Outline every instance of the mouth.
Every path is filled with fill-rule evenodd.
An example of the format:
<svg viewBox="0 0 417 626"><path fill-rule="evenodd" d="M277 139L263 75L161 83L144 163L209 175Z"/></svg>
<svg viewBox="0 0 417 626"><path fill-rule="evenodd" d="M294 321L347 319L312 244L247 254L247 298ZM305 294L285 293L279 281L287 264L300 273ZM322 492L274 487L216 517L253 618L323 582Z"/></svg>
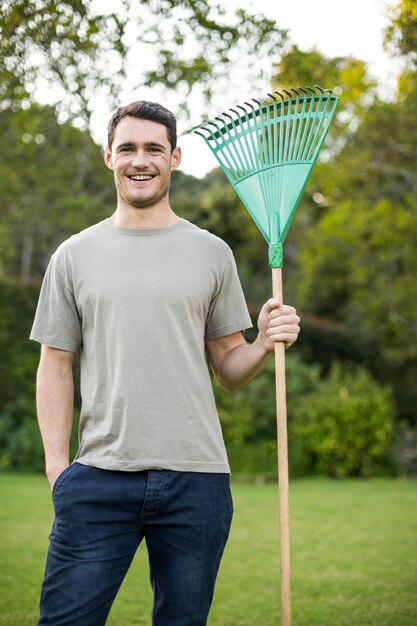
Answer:
<svg viewBox="0 0 417 626"><path fill-rule="evenodd" d="M154 177L154 175L146 174L137 174L133 175L128 175L128 178L133 181L136 182L146 182L152 180Z"/></svg>

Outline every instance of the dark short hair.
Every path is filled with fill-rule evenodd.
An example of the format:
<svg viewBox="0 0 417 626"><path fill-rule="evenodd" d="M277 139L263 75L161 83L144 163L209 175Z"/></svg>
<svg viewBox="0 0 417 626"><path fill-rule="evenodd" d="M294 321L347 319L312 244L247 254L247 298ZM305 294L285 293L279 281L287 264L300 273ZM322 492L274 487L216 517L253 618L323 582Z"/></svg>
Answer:
<svg viewBox="0 0 417 626"><path fill-rule="evenodd" d="M172 151L176 148L177 140L176 119L173 113L161 105L157 103L146 101L137 101L125 106L119 107L110 119L108 126L108 148L111 148L114 139L115 129L120 120L127 116L153 121L161 124L166 127L168 136Z"/></svg>

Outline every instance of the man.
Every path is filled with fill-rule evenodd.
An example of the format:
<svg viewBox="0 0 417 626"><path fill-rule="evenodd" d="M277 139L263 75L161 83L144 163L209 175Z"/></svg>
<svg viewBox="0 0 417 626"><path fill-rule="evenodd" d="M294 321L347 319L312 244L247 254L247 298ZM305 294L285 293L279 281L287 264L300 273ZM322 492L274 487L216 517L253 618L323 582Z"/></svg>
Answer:
<svg viewBox="0 0 417 626"><path fill-rule="evenodd" d="M176 145L176 121L171 112L156 103L138 102L118 109L110 121L105 163L114 173L118 204L114 215L63 242L52 257L44 279L31 337L42 344L37 380L37 410L55 511L42 594L39 626L102 626L142 537L147 545L154 598L153 626L205 626L212 599L217 572L230 527L232 512L228 465L208 371L206 355L217 380L231 390L249 381L262 369L277 340L292 344L299 333L299 319L294 309L270 299L262 308L258 321L259 333L253 344L246 343L241 331L251 326L231 251L222 240L175 215L169 204L170 175L181 163L181 150ZM79 350L81 358L81 393L80 442L75 461L69 464L69 443L73 410L73 357Z"/></svg>

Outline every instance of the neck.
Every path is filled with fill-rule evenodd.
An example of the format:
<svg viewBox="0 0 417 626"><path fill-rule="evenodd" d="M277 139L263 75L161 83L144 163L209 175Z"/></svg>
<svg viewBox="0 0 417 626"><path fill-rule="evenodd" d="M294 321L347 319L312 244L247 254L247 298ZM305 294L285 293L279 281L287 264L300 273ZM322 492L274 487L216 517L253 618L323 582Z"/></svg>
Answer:
<svg viewBox="0 0 417 626"><path fill-rule="evenodd" d="M165 206L154 206L146 208L138 208L125 205L119 202L116 211L110 218L114 225L118 227L130 229L148 229L169 227L177 223L180 219L174 212L168 204Z"/></svg>

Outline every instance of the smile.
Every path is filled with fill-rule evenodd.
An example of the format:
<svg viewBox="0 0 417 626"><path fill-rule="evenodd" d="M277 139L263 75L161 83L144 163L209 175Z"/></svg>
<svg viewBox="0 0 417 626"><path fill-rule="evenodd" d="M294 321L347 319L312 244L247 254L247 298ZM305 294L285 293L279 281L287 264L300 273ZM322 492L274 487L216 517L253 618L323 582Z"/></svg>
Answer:
<svg viewBox="0 0 417 626"><path fill-rule="evenodd" d="M130 180L142 182L152 180L154 176L152 175L130 175L132 176L128 176L128 177Z"/></svg>

